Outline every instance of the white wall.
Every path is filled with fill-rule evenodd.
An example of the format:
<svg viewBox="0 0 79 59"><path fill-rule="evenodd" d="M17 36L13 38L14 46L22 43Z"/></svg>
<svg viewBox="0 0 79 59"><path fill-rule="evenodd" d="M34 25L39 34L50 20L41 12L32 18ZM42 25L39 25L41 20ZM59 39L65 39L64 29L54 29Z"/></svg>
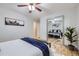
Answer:
<svg viewBox="0 0 79 59"><path fill-rule="evenodd" d="M76 12L77 16L76 14L77 18L78 19L74 21L76 21L76 28L78 36L78 40L77 43L75 43L79 50L79 6L77 6L76 10L77 8Z"/></svg>
<svg viewBox="0 0 79 59"><path fill-rule="evenodd" d="M51 15L47 16L46 14L46 16L41 18L40 21L40 36L42 40L47 40L47 20L51 18L53 18L59 16L64 15L64 27L66 30L66 27L71 26L75 26L76 24L76 15L75 8L72 8L68 9L63 10L65 9L62 10L59 10L55 12L54 11Z"/></svg>
<svg viewBox="0 0 79 59"><path fill-rule="evenodd" d="M14 10L11 10L6 7L6 8L0 6L0 41L6 41L15 39L25 37L32 37L33 29L32 31L33 27L33 20L31 19L29 19L31 18L18 12ZM24 22L24 26L15 26L5 25L5 17L8 17L16 19L23 20Z"/></svg>
<svg viewBox="0 0 79 59"><path fill-rule="evenodd" d="M40 21L40 39L46 41L47 39L47 19L45 18L41 18Z"/></svg>

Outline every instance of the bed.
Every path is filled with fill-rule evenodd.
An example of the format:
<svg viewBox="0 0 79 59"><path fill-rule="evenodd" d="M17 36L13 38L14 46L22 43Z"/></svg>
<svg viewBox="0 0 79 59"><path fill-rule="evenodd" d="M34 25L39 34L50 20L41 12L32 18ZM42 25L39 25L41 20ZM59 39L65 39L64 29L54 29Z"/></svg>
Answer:
<svg viewBox="0 0 79 59"><path fill-rule="evenodd" d="M34 41L31 40L32 38L22 38L22 39L16 39L16 40L8 41L8 42L2 42L2 43L0 43L0 56L49 56L50 55L50 51L48 51L49 49L48 46L44 43L39 41L36 42L36 40L33 39ZM39 46L40 44L41 46ZM30 42L29 39L30 39ZM39 42L40 42L40 43ZM39 44L38 44L39 43ZM43 44L43 45L42 45ZM40 49L41 48L41 49Z"/></svg>

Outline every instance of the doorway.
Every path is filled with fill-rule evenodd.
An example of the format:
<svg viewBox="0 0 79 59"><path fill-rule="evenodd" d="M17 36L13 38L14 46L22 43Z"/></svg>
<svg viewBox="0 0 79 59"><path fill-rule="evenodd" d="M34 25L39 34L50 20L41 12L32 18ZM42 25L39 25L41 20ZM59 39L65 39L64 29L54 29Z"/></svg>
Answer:
<svg viewBox="0 0 79 59"><path fill-rule="evenodd" d="M41 38L40 37L40 20L35 20L33 23L33 37L37 39Z"/></svg>

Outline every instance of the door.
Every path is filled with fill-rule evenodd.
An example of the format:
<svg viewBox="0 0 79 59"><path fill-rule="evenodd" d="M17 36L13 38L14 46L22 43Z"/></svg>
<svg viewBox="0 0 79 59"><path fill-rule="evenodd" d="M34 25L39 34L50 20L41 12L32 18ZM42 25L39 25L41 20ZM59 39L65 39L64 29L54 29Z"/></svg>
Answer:
<svg viewBox="0 0 79 59"><path fill-rule="evenodd" d="M34 21L33 24L33 37L37 39L41 38L40 37L40 21Z"/></svg>

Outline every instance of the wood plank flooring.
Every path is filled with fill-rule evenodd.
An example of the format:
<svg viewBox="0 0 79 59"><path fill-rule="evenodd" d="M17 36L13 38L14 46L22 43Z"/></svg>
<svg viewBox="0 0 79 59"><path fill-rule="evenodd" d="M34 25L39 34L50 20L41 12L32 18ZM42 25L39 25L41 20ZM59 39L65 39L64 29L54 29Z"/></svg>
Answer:
<svg viewBox="0 0 79 59"><path fill-rule="evenodd" d="M63 43L61 43L60 39L50 38L48 38L48 42L52 43L51 44L51 49L53 49L53 48L59 53L65 56L79 56L79 51L72 51L68 49L68 48L63 45Z"/></svg>
<svg viewBox="0 0 79 59"><path fill-rule="evenodd" d="M51 43L51 47L52 51L54 48L56 52L62 55L67 56L79 56L79 51L72 51L68 49L68 48L63 45L62 40L62 39L49 38L48 37L48 42ZM36 39L40 40L40 38L33 37Z"/></svg>

